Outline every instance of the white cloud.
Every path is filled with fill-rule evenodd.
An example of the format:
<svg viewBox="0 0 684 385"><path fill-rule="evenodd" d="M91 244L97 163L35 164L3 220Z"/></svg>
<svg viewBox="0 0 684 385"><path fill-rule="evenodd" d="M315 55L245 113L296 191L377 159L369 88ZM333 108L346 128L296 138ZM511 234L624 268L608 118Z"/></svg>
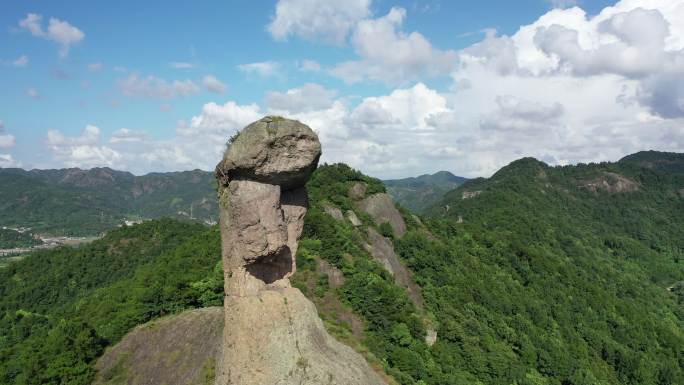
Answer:
<svg viewBox="0 0 684 385"><path fill-rule="evenodd" d="M238 68L242 71L246 73L255 74L266 77L276 75L280 68L280 64L276 62L270 61L266 61L264 62L258 62L238 65Z"/></svg>
<svg viewBox="0 0 684 385"><path fill-rule="evenodd" d="M31 98L34 99L40 99L41 95L40 94L35 88L31 87L26 90L26 95Z"/></svg>
<svg viewBox="0 0 684 385"><path fill-rule="evenodd" d="M111 146L123 154L130 169L138 173L154 171L165 171L188 170L198 168L206 170L212 170L221 158L228 139L240 129L252 122L261 118L262 114L256 104L242 105L230 101L222 105L214 103L208 103L204 105L200 114L191 118L189 122L179 122L175 136L165 140L149 140L136 143L118 143Z"/></svg>
<svg viewBox="0 0 684 385"><path fill-rule="evenodd" d="M319 72L321 69L321 64L314 60L310 60L306 59L308 60L303 60L298 66L300 71L305 72Z"/></svg>
<svg viewBox="0 0 684 385"><path fill-rule="evenodd" d="M392 8L387 15L376 19L366 19L358 23L353 34L352 43L356 52L362 60L344 62L332 69L331 73L351 83L358 82L365 79L378 80L390 83L404 83L422 76L445 75L454 69L457 61L456 51L442 51L433 47L431 43L421 34L417 32L406 33L400 29L406 17L406 10L402 8Z"/></svg>
<svg viewBox="0 0 684 385"><path fill-rule="evenodd" d="M211 170L220 158L227 139L239 129L268 113L298 119L314 128L323 143L323 162L345 162L372 175L385 178L400 177L446 169L467 177L488 176L507 163L524 156L532 156L552 164L613 160L643 149L684 152L684 88L681 53L684 48L684 0L624 0L590 17L580 8L554 9L510 36L501 36L491 29L479 43L456 52L437 50L422 36L401 32L405 14L397 9L378 19L366 19L355 23L352 44L359 54L357 78L379 80L392 83L449 72L453 82L450 88L439 91L417 81L382 94L355 99L313 84L265 94L263 106L251 105L206 103L198 114L176 128L176 135L170 139L111 142L106 146L121 155L126 168L139 172L199 168ZM268 65L245 67L246 72L258 73ZM402 51L423 54L412 57ZM393 51L380 58L385 49ZM378 53L370 48L380 46ZM97 142L91 147L104 147Z"/></svg>
<svg viewBox="0 0 684 385"><path fill-rule="evenodd" d="M351 118L355 123L363 127L370 126L374 128L384 125L392 125L394 129L417 131L418 130L431 130L432 128L428 123L430 118L434 115L443 113L447 111L447 102L445 98L420 82L411 88L394 90L389 95L376 97L367 97L352 111Z"/></svg>
<svg viewBox="0 0 684 385"><path fill-rule="evenodd" d="M11 67L19 68L23 68L27 66L29 63L29 59L27 55L21 55L21 56L13 60L0 60L0 65Z"/></svg>
<svg viewBox="0 0 684 385"><path fill-rule="evenodd" d="M5 126L3 121L0 121L0 148L9 148L14 146L15 144L15 137L12 135L6 132Z"/></svg>
<svg viewBox="0 0 684 385"><path fill-rule="evenodd" d="M0 154L0 168L16 168L21 167L21 162L18 161L13 158L11 154Z"/></svg>
<svg viewBox="0 0 684 385"><path fill-rule="evenodd" d="M25 55L21 55L21 56L13 61L12 62L12 66L17 67L25 67L28 65L29 61L28 57Z"/></svg>
<svg viewBox="0 0 684 385"><path fill-rule="evenodd" d="M171 68L180 69L190 69L196 67L196 65L192 63L184 62L173 62L169 63L169 65Z"/></svg>
<svg viewBox="0 0 684 385"><path fill-rule="evenodd" d="M90 72L98 72L102 70L103 68L103 63L99 62L95 62L94 63L90 63L87 67Z"/></svg>
<svg viewBox="0 0 684 385"><path fill-rule="evenodd" d="M211 102L204 105L201 114L192 118L189 125L179 127L179 132L183 135L195 135L199 133L216 135L233 134L248 124L260 118L260 110L259 106L255 104L245 105L239 105L232 100L222 105ZM228 138L227 135L223 140Z"/></svg>
<svg viewBox="0 0 684 385"><path fill-rule="evenodd" d="M313 0L279 0L276 6L275 15L267 29L276 40L283 40L292 35L301 37L310 40L317 40L340 45L344 43L350 31L356 23L370 15L371 0L329 0L324 2Z"/></svg>
<svg viewBox="0 0 684 385"><path fill-rule="evenodd" d="M225 93L227 86L217 78L212 75L206 75L203 79L203 85L208 91L216 93L221 94Z"/></svg>
<svg viewBox="0 0 684 385"><path fill-rule="evenodd" d="M518 97L507 95L501 95L496 97L497 110L494 113L484 116L480 122L480 128L484 131L494 131L513 132L517 135L537 135L546 131L554 129L554 125L558 124L561 117L564 112L564 108L560 103L544 104L538 102L522 99Z"/></svg>
<svg viewBox="0 0 684 385"><path fill-rule="evenodd" d="M19 21L19 26L27 30L34 36L53 41L60 45L59 54L62 58L68 55L71 46L80 42L85 38L85 34L81 30L67 22L51 17L47 26L47 30L44 30L42 24L42 15L38 14L30 13L25 18Z"/></svg>
<svg viewBox="0 0 684 385"><path fill-rule="evenodd" d="M179 97L186 97L197 93L201 90L193 81L188 79L184 80L179 80L169 81L151 75L146 77L141 77L134 72L125 78L119 80L118 85L123 94L129 96L168 99Z"/></svg>
<svg viewBox="0 0 684 385"><path fill-rule="evenodd" d="M122 128L112 133L110 138L109 143L135 142L141 142L149 139L149 135L145 132L132 130L126 128Z"/></svg>
<svg viewBox="0 0 684 385"><path fill-rule="evenodd" d="M337 92L333 90L329 90L319 84L309 83L301 87L290 89L285 92L269 91L266 96L266 104L269 109L276 110L294 112L292 113L324 109L332 105Z"/></svg>
<svg viewBox="0 0 684 385"><path fill-rule="evenodd" d="M47 146L52 152L55 158L66 167L73 167L88 168L105 166L115 168L121 168L126 167L123 155L108 146L99 145L100 135L100 130L97 126L91 125L87 125L80 136L68 137L57 130L49 130L45 142Z"/></svg>
<svg viewBox="0 0 684 385"><path fill-rule="evenodd" d="M542 16L532 24L523 26L511 37L490 35L482 42L460 52L460 69L466 72L469 65L476 67L485 64L503 75L518 74L532 76L559 76L568 75L578 79L587 79L594 76L611 75L627 80L634 79L638 81L637 87L631 87L632 96L621 95L622 99L640 103L654 114L669 118L684 117L684 111L681 107L684 92L680 79L684 74L684 1L646 0L623 0L593 16L589 16L581 8L555 9Z"/></svg>

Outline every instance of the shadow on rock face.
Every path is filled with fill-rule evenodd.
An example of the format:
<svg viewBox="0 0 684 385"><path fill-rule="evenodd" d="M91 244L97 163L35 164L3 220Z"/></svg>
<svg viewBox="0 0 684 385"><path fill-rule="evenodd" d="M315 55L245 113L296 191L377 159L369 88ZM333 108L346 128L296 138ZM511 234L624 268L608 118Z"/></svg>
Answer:
<svg viewBox="0 0 684 385"><path fill-rule="evenodd" d="M270 284L285 277L287 275L292 272L293 264L291 249L287 246L284 247L272 255L266 256L259 259L253 263L246 266L247 272L256 278L262 281L266 284Z"/></svg>

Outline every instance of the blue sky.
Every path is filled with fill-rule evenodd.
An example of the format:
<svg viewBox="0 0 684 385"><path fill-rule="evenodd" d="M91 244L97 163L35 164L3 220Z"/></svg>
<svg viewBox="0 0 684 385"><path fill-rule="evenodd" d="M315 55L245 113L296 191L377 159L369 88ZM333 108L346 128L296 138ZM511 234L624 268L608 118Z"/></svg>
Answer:
<svg viewBox="0 0 684 385"><path fill-rule="evenodd" d="M553 164L614 159L642 147L681 151L684 84L667 80L681 75L683 1L494 1L343 1L284 0L278 1L131 2L41 1L6 1L2 5L0 43L0 167L48 168L108 166L140 173L198 168L212 169L227 137L254 118L270 112L298 118L318 131L324 146L324 161L343 161L379 177L399 177L446 169L465 176L487 175L520 156L534 156ZM636 39L633 25L662 32ZM657 62L640 63L639 56L655 57Z"/></svg>

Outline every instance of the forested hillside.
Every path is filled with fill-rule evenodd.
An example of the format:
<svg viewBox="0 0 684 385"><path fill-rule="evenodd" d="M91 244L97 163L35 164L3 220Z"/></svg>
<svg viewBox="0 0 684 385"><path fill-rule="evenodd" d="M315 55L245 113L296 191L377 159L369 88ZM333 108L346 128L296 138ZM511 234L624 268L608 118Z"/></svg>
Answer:
<svg viewBox="0 0 684 385"><path fill-rule="evenodd" d="M507 385L684 384L684 233L684 175L671 167L653 167L629 160L613 163L556 167L528 158L512 163L488 179L471 180L450 193L423 218L400 208L398 220L377 220L388 213L367 205L385 192L383 183L341 164L320 166L308 183L310 205L297 257L297 271L292 280L315 304L330 333L362 353L375 368L388 374L389 384L480 384ZM33 384L87 384L92 377L94 359L135 325L163 315L222 302L222 281L218 229L167 220L120 228L86 247L39 252L0 271L0 383ZM648 154L648 164L661 164L653 154ZM410 269L402 276L401 265ZM400 261L392 261L395 250Z"/></svg>
<svg viewBox="0 0 684 385"><path fill-rule="evenodd" d="M117 341L134 326L164 315L196 307L223 304L223 275L219 264L220 254L218 230L200 225L168 220L159 220L115 230L91 244L77 248L64 247L54 250L37 252L0 270L0 384L89 384L94 375L93 362L107 346Z"/></svg>
<svg viewBox="0 0 684 385"><path fill-rule="evenodd" d="M0 226L31 227L34 232L58 235L94 235L122 224L124 220L152 219L167 216L190 219L215 221L217 209L214 178L212 173L198 170L185 172L153 173L138 177L126 172L117 171L106 168L96 168L89 170L72 169L44 170L0 169L0 196L4 197L0 203Z"/></svg>
<svg viewBox="0 0 684 385"><path fill-rule="evenodd" d="M629 161L553 168L531 158L515 161L490 178L468 182L449 194L442 203L432 208L432 214L442 219L432 221L433 232L441 234L439 242L410 234L398 242L400 250L426 290L428 301L439 307L438 317L452 365L488 383L511 383L515 378L533 383L612 384L683 384L684 313L674 294L684 278L682 260L684 254L684 175L671 168L672 158L682 161L682 155L643 153L625 159L648 159L649 166Z"/></svg>

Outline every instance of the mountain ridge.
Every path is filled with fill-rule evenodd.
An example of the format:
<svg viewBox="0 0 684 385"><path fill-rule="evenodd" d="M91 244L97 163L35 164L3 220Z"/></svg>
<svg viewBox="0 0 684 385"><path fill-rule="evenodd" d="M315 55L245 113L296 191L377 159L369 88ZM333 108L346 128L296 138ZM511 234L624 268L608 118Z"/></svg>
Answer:
<svg viewBox="0 0 684 385"><path fill-rule="evenodd" d="M93 235L120 225L126 220L142 220L167 216L213 223L217 220L217 206L215 184L213 173L199 170L164 173L150 173L139 177L125 171L119 171L108 168L94 168L86 171L78 168L27 171L15 169L0 169L0 195L6 198L0 205L0 225L30 227L36 232L64 235Z"/></svg>
<svg viewBox="0 0 684 385"><path fill-rule="evenodd" d="M462 184L468 180L467 178L459 177L448 171L439 171L432 174L425 174L415 177L410 177L401 179L383 180L389 194L395 201L415 212L421 212L429 206L440 199L448 191Z"/></svg>

